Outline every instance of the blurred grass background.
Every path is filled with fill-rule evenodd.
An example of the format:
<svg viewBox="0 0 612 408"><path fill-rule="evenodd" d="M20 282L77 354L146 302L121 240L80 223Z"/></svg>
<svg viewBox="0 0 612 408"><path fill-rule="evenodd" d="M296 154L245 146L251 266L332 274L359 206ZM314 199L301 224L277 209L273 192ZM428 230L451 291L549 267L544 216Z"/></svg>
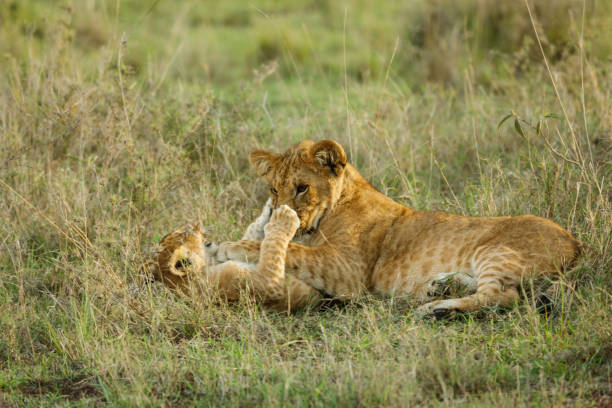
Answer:
<svg viewBox="0 0 612 408"><path fill-rule="evenodd" d="M0 0L0 309L0 405L121 406L263 405L316 406L603 406L612 403L611 364L611 256L612 2L605 0L533 0L529 3L542 47L541 51L524 2L507 0L311 1L104 1ZM353 164L382 192L411 207L475 215L535 214L556 220L589 246L587 252L560 287L554 316L539 316L528 301L510 311L453 322L424 322L413 319L410 299L367 299L339 310L307 311L291 316L264 312L251 303L219 308L202 299L180 300L158 287L139 292L129 289L142 281L136 270L141 259L160 237L186 221L201 220L218 240L237 239L266 198L266 187L248 166L247 153L256 147L281 151L303 138L334 138L344 145Z"/></svg>

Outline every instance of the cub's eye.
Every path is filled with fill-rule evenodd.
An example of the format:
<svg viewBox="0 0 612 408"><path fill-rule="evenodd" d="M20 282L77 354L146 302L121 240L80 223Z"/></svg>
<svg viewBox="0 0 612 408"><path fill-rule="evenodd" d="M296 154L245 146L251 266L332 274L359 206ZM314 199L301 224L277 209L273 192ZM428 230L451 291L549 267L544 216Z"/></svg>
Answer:
<svg viewBox="0 0 612 408"><path fill-rule="evenodd" d="M306 192L308 190L309 186L304 184L300 184L302 185L298 185L296 190L298 195Z"/></svg>
<svg viewBox="0 0 612 408"><path fill-rule="evenodd" d="M213 242L209 242L205 244L205 247L211 247L212 243Z"/></svg>
<svg viewBox="0 0 612 408"><path fill-rule="evenodd" d="M274 195L278 195L278 191L274 188L271 188L271 193Z"/></svg>

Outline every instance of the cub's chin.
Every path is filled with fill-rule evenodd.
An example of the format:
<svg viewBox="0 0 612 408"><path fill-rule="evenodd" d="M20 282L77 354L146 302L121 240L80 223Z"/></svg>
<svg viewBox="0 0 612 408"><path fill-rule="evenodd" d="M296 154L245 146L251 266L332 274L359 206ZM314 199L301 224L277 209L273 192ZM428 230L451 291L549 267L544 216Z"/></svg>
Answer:
<svg viewBox="0 0 612 408"><path fill-rule="evenodd" d="M311 235L317 230L313 227L306 227L304 228L299 228L296 232L293 238L293 240L300 239Z"/></svg>
<svg viewBox="0 0 612 408"><path fill-rule="evenodd" d="M318 230L320 222L324 217L328 209L323 209L322 211L318 211L314 217L311 217L311 221L305 225L300 227L296 233L294 237L301 237L308 236L314 234Z"/></svg>

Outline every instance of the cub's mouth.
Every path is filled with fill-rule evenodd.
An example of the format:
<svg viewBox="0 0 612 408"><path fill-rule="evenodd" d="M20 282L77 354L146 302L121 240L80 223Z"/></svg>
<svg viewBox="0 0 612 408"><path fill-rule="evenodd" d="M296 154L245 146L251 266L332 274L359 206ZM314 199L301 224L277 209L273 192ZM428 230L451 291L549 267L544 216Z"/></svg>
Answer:
<svg viewBox="0 0 612 408"><path fill-rule="evenodd" d="M186 258L179 258L175 263L174 268L178 270L186 269L192 266L194 264L193 263L190 259Z"/></svg>
<svg viewBox="0 0 612 408"><path fill-rule="evenodd" d="M315 233L318 229L321 221L327 213L327 208L325 208L316 215L311 222L302 227L300 227L296 233L295 237L301 237L311 235Z"/></svg>

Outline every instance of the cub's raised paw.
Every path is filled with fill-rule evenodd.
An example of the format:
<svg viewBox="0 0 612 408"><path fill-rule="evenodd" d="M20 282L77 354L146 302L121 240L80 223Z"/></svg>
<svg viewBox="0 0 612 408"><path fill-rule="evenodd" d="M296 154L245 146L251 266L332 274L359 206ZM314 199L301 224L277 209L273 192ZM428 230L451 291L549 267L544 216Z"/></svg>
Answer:
<svg viewBox="0 0 612 408"><path fill-rule="evenodd" d="M255 223L257 227L262 229L263 232L263 227L269 222L270 218L273 213L274 209L272 202L272 199L268 199L265 204L260 214L256 220Z"/></svg>
<svg viewBox="0 0 612 408"><path fill-rule="evenodd" d="M298 228L300 224L300 220L295 211L286 205L282 205L274 211L271 217L269 224L270 226L287 232L293 235Z"/></svg>
<svg viewBox="0 0 612 408"><path fill-rule="evenodd" d="M262 211L261 216L263 218L267 221L269 220L274 210L271 197L266 202Z"/></svg>

